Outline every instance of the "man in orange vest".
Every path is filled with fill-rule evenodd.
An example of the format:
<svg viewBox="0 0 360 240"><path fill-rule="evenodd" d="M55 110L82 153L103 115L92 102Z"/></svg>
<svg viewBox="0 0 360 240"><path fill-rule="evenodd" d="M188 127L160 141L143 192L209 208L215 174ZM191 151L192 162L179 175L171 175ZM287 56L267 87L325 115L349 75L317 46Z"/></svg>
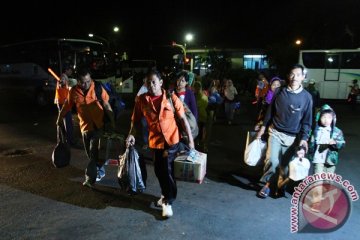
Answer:
<svg viewBox="0 0 360 240"><path fill-rule="evenodd" d="M75 105L77 110L85 151L89 161L88 165L85 171L85 179L84 186L92 187L96 180L99 179L99 169L102 169L102 165L99 161L99 141L102 134L104 111L111 120L111 125L114 130L115 126L115 122L112 109L109 103L109 96L104 88L102 88L101 96L103 104L100 104L99 99L96 98L95 85L91 77L89 69L84 68L78 71L78 84L70 90L67 98L59 114L56 124L58 125L62 124L64 116L70 111L73 105Z"/></svg>
<svg viewBox="0 0 360 240"><path fill-rule="evenodd" d="M73 71L72 67L70 65L66 64L67 65L64 65L62 73L60 79L57 83L55 94L54 104L56 104L58 108L59 112L60 112L63 105L67 99L67 98L69 91L69 77L72 75ZM72 114L70 110L65 116L64 119L64 124L66 132L67 142L68 142L70 146L75 146L74 140L73 137L73 125Z"/></svg>

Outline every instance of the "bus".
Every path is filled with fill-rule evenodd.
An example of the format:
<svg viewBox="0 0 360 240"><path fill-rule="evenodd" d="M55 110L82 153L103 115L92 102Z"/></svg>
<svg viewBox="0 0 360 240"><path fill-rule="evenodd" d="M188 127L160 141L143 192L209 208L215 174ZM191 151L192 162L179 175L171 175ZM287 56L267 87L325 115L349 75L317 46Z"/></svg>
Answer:
<svg viewBox="0 0 360 240"><path fill-rule="evenodd" d="M353 79L360 79L360 49L332 49L330 50L300 50L299 57L299 63L303 65L306 69L306 81L313 79L322 99L347 99Z"/></svg>
<svg viewBox="0 0 360 240"><path fill-rule="evenodd" d="M115 81L115 72L112 68L109 58L102 43L97 41L78 39L56 38L58 39L43 39L0 46L0 95L6 94L7 96L26 97L31 99L40 106L44 106L53 102L55 94L56 80L56 76L60 76L63 65L73 66L75 71L80 66L85 66L90 68L92 73L92 78L104 82ZM51 74L48 70L52 70L55 74Z"/></svg>

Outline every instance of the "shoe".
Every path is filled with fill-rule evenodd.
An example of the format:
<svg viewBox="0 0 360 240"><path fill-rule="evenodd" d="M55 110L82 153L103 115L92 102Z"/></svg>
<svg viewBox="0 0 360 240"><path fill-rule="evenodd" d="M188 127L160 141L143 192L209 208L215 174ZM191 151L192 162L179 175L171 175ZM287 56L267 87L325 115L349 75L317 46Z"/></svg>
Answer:
<svg viewBox="0 0 360 240"><path fill-rule="evenodd" d="M171 205L167 203L163 203L162 206L162 217L167 218L172 217L173 215L173 213Z"/></svg>
<svg viewBox="0 0 360 240"><path fill-rule="evenodd" d="M270 188L266 186L264 186L260 191L258 194L260 197L265 198L269 196L270 192Z"/></svg>
<svg viewBox="0 0 360 240"><path fill-rule="evenodd" d="M102 167L98 168L100 167L97 167L97 175L96 179L97 183L99 180L100 182L102 178L105 177L105 169L103 165Z"/></svg>
<svg viewBox="0 0 360 240"><path fill-rule="evenodd" d="M158 207L162 207L164 197L162 194L160 198L155 204L155 206Z"/></svg>
<svg viewBox="0 0 360 240"><path fill-rule="evenodd" d="M83 182L83 186L87 187L92 188L94 187L92 183L88 180L87 180Z"/></svg>

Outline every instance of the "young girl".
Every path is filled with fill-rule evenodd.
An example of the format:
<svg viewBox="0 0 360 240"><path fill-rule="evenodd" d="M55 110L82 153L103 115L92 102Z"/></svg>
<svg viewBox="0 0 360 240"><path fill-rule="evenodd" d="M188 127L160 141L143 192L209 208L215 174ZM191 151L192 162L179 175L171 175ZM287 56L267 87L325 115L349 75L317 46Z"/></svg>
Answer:
<svg viewBox="0 0 360 240"><path fill-rule="evenodd" d="M314 165L314 172L317 173L326 172L330 172L334 173L339 158L338 156L338 152L345 144L343 133L336 125L336 115L333 109L329 105L325 104L316 115L316 125L313 133L310 140L309 153L309 158L311 158Z"/></svg>

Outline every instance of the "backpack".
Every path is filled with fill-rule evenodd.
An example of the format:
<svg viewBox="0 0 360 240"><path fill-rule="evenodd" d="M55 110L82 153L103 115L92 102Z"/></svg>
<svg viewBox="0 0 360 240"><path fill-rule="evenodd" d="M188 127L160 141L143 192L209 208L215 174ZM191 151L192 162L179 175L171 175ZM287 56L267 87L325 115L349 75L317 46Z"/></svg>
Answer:
<svg viewBox="0 0 360 240"><path fill-rule="evenodd" d="M96 97L99 102L103 108L104 110L103 100L101 96L102 94L102 89L106 89L105 90L109 96L109 103L113 111L114 117L115 122L116 122L121 112L125 107L125 103L121 100L121 98L116 92L109 82L104 84L102 82L96 81L94 79ZM108 125L111 122L107 114L104 114L104 126Z"/></svg>
<svg viewBox="0 0 360 240"><path fill-rule="evenodd" d="M194 139L198 136L199 130L195 116L193 114L190 109L185 102L181 101L183 104L185 112L185 116L187 119L188 120L193 138ZM170 104L172 107L177 124L178 127L180 131L183 140L184 139L187 143L187 136L186 132L183 128L182 125L175 112L175 110L171 96L173 93L169 92L167 94L167 98L170 103Z"/></svg>

